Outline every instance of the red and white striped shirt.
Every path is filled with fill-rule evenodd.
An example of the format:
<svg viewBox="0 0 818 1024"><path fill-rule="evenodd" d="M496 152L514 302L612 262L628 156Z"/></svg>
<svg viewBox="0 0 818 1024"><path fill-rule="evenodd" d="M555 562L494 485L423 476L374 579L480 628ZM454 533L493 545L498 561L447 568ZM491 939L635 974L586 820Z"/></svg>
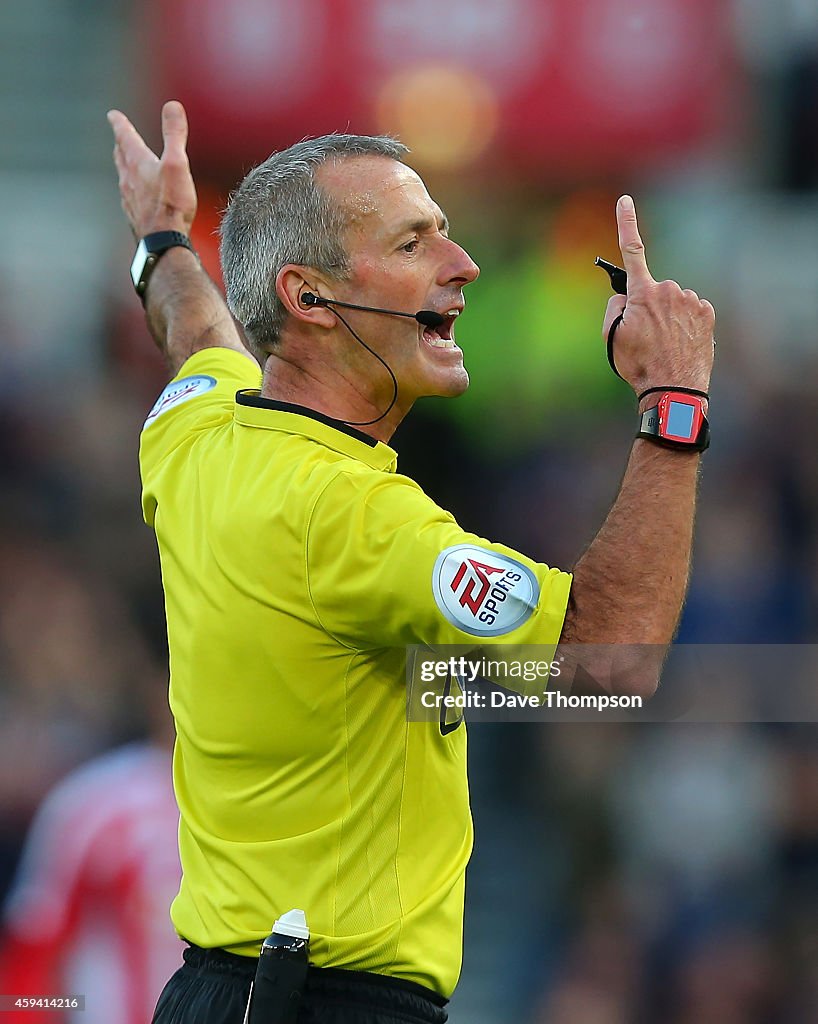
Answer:
<svg viewBox="0 0 818 1024"><path fill-rule="evenodd" d="M55 787L39 809L27 839L18 873L4 912L3 942L0 948L0 993L18 995L85 995L85 1012L68 1013L20 1011L20 1024L57 1024L61 1020L84 1024L147 1024L163 985L181 963L182 944L169 919L169 905L179 888L180 871L177 847L178 813L172 790L170 752L144 742L120 748L80 767ZM3 1014L4 1024L14 1024L18 1013Z"/></svg>

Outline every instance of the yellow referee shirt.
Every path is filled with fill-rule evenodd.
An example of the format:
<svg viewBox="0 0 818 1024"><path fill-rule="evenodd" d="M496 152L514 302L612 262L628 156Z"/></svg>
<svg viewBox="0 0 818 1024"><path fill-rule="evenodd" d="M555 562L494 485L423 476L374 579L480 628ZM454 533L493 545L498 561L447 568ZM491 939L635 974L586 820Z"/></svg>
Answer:
<svg viewBox="0 0 818 1024"><path fill-rule="evenodd" d="M140 438L144 516L157 534L165 593L171 669L171 704L177 728L173 778L181 814L179 843L184 877L170 914L179 934L195 944L254 956L276 917L294 907L304 908L311 931L311 960L318 965L370 971L418 982L448 997L455 987L461 964L464 876L472 842L466 771L465 727L442 734L438 723L407 722L404 665L407 644L557 643L566 606L571 576L465 532L410 479L397 474L394 450L318 413L258 397L259 371L244 355L214 347L192 355L153 407Z"/></svg>

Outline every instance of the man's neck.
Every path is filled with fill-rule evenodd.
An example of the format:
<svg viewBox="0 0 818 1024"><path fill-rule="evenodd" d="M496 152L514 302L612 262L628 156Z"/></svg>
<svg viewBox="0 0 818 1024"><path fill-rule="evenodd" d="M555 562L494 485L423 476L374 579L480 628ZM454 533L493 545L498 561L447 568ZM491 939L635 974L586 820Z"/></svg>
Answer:
<svg viewBox="0 0 818 1024"><path fill-rule="evenodd" d="M322 361L301 359L297 362L276 351L269 356L265 365L261 390L262 397L305 407L354 427L377 441L388 443L400 422L409 410L402 405L399 397L386 416L382 416L392 400L394 389L390 383L388 393L371 395L364 392L351 372L347 376Z"/></svg>

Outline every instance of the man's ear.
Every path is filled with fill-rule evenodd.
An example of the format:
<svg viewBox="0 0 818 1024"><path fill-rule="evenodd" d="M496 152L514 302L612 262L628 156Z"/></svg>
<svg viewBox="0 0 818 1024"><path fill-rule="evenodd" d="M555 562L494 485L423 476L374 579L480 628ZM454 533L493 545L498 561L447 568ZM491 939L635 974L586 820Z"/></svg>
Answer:
<svg viewBox="0 0 818 1024"><path fill-rule="evenodd" d="M303 323L327 329L335 327L338 320L329 308L316 305L312 306L305 304L302 297L306 293L324 295L328 290L321 277L309 268L292 264L288 264L280 269L276 277L276 293L290 315ZM328 293L325 297L332 297Z"/></svg>

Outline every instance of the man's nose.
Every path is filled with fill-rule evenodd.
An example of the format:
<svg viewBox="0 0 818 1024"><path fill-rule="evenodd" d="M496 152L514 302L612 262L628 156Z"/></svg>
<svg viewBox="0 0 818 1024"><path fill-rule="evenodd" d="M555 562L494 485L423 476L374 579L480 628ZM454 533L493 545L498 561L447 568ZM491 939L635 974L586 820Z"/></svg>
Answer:
<svg viewBox="0 0 818 1024"><path fill-rule="evenodd" d="M449 249L448 258L442 270L444 280L440 283L446 284L457 283L461 285L468 284L476 280L480 272L479 267L462 247L450 239L446 239Z"/></svg>

